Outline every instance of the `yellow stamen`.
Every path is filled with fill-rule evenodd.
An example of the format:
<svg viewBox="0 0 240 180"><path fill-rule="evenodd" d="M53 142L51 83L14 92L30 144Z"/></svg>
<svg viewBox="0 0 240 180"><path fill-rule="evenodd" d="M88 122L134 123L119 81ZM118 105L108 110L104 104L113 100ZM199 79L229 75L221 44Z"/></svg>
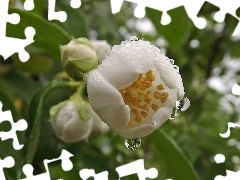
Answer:
<svg viewBox="0 0 240 180"><path fill-rule="evenodd" d="M158 109L158 107L154 102L151 106L151 108L155 111L159 110Z"/></svg>
<svg viewBox="0 0 240 180"><path fill-rule="evenodd" d="M164 103L166 102L168 97L168 93L164 92L159 92L165 89L164 88L163 84L159 84L156 86L151 82L155 81L155 77L152 70L150 70L144 75L140 73L136 81L135 81L129 86L123 89L119 90L124 100L124 103L128 105L131 111L130 114L130 119L131 119L128 123L129 126L131 126L142 122L144 118L148 118L150 109L157 111L159 108L160 103ZM155 102L158 104L152 103L152 98L159 99L159 103Z"/></svg>
<svg viewBox="0 0 240 180"><path fill-rule="evenodd" d="M157 86L157 88L159 91L164 90L164 88L162 84L161 84Z"/></svg>

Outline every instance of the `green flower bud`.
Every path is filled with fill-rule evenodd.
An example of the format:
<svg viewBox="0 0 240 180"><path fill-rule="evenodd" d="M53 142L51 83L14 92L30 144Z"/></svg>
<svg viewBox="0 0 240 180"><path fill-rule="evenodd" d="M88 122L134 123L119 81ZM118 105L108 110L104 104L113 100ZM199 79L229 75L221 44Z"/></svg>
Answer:
<svg viewBox="0 0 240 180"><path fill-rule="evenodd" d="M84 74L85 74L94 69L98 66L98 60L96 52L93 47L91 43L88 39L84 38L77 38L79 39L74 39L72 40L66 45L60 47L61 55L61 61L63 65L65 70L68 74L69 76L75 80L79 80L83 79Z"/></svg>
<svg viewBox="0 0 240 180"><path fill-rule="evenodd" d="M70 143L72 143L87 139L91 131L92 127L93 120L91 114L91 109L89 105L86 101L82 101L66 100L54 106L50 109L50 120L52 124L52 126L58 138L65 142Z"/></svg>

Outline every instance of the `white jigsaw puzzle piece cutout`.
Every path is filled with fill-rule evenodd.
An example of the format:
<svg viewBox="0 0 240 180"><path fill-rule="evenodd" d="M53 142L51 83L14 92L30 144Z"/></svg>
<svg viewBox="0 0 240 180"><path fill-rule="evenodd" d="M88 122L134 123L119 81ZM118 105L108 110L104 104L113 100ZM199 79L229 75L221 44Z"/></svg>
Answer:
<svg viewBox="0 0 240 180"><path fill-rule="evenodd" d="M62 161L61 166L64 171L69 171L73 168L73 164L71 160L69 159L74 155L68 152L68 151L63 149L60 156L57 158L49 160L45 160L43 161L46 172L41 174L35 175L33 175L33 170L34 170L32 165L30 164L25 164L22 169L24 174L25 174L26 178L20 180L51 180L50 177L50 175L48 165L50 163L60 160Z"/></svg>
<svg viewBox="0 0 240 180"><path fill-rule="evenodd" d="M183 5L189 17L197 28L201 29L205 28L207 23L205 19L197 16L197 15L205 1L206 0L199 0L195 1L189 0L177 0L179 1L171 0L166 1L162 0L157 0L159 1L153 0L144 1L134 0L125 0L129 2L136 3L137 5L136 10L135 8L134 15L139 18L140 18L144 17L145 13L145 7L151 8L162 12L163 13L160 21L162 25L166 25L170 23L171 21L171 17L166 13L170 10L174 9ZM235 16L236 11L240 6L240 1L238 0L221 1L217 0L209 0L206 2L208 2L220 8L220 11L216 12L214 19L218 22L223 22L225 18L226 13L228 13L232 15L240 21L240 17ZM121 9L124 0L115 0L110 0L111 4L112 13L114 14L118 13ZM240 22L235 29L234 33L233 31L233 36L236 36L240 31Z"/></svg>
<svg viewBox="0 0 240 180"><path fill-rule="evenodd" d="M240 171L234 172L235 171L226 170L226 176L218 175L213 179L216 180L236 180L240 179ZM229 122L228 124L228 128L226 132L226 133L221 134L220 132L220 136L223 138L228 138L230 136L231 130L230 128L235 128L240 127L240 125L235 123ZM217 154L214 158L215 162L218 163L224 163L225 161L225 156L222 154Z"/></svg>
<svg viewBox="0 0 240 180"><path fill-rule="evenodd" d="M232 89L231 90L234 95L240 95L240 87L236 82L232 87ZM240 25L240 24L239 23L239 25Z"/></svg>
<svg viewBox="0 0 240 180"><path fill-rule="evenodd" d="M15 13L13 14L8 14L8 10L9 2L8 0L1 0L0 3L0 51L0 55L2 55L3 56L5 60L9 57L15 53L18 53L19 57L19 58L22 62L26 62L30 57L28 52L25 51L25 47L34 42L33 38L35 34L36 33L34 28L32 27L28 27L25 29L25 33L26 39L20 39L16 38L6 37L6 26L7 22L11 23L12 24L18 24L20 20L20 19L19 15Z"/></svg>
<svg viewBox="0 0 240 180"><path fill-rule="evenodd" d="M239 180L240 175L240 171L234 172L235 171L226 170L226 176L217 175L214 179L215 180Z"/></svg>
<svg viewBox="0 0 240 180"><path fill-rule="evenodd" d="M29 11L33 10L35 5L34 4L34 0L25 0L24 5L24 9L28 11Z"/></svg>
<svg viewBox="0 0 240 180"><path fill-rule="evenodd" d="M139 180L146 180L146 178L150 178L152 179L157 178L158 174L158 172L156 168L151 168L147 170L144 167L144 160L142 159L140 159L135 161L121 166L116 168L116 172L117 171L119 175L119 179L123 177L128 176L133 174L137 174Z"/></svg>
<svg viewBox="0 0 240 180"><path fill-rule="evenodd" d="M67 13L64 11L60 11L56 12L55 10L56 0L48 0L48 19L49 21L56 20L60 21L61 22L65 22L67 19ZM81 5L81 0L71 0L70 5L71 7L75 9L80 7Z"/></svg>
<svg viewBox="0 0 240 180"><path fill-rule="evenodd" d="M74 8L75 9L80 8L81 4L81 0L71 0L70 4L72 8Z"/></svg>
<svg viewBox="0 0 240 180"><path fill-rule="evenodd" d="M235 171L226 170L226 176L218 175L213 179L216 180L238 180L240 176L240 171L234 172ZM214 158L215 162L218 163L224 163L225 161L225 156L221 154L217 154Z"/></svg>
<svg viewBox="0 0 240 180"><path fill-rule="evenodd" d="M48 20L50 21L55 20L59 20L61 22L65 22L67 19L67 13L63 11L56 12L55 9L56 0L48 0Z"/></svg>
<svg viewBox="0 0 240 180"><path fill-rule="evenodd" d="M13 147L15 150L19 150L22 149L23 145L20 145L18 139L16 132L17 131L22 131L26 130L28 126L26 120L22 119L16 122L13 121L12 115L11 111L7 111L3 112L2 109L2 103L0 100L0 123L4 121L7 121L11 123L11 130L7 132L0 132L0 137L2 141L9 139L13 139Z"/></svg>
<svg viewBox="0 0 240 180"><path fill-rule="evenodd" d="M240 125L235 123L229 122L228 123L228 128L226 132L224 133L220 133L220 136L223 138L228 138L229 137L231 132L230 128L235 128L240 127Z"/></svg>
<svg viewBox="0 0 240 180"><path fill-rule="evenodd" d="M14 161L13 157L9 156L3 159L0 158L0 179L2 180L6 180L6 178L4 174L3 168L10 168L14 166L15 165L15 161Z"/></svg>
<svg viewBox="0 0 240 180"><path fill-rule="evenodd" d="M93 179L96 180L108 180L108 171L104 171L96 174L94 169L83 169L79 171L79 176L83 179L81 180L86 180L91 177L95 178Z"/></svg>
<svg viewBox="0 0 240 180"><path fill-rule="evenodd" d="M34 169L32 165L30 164L25 164L22 169L24 174L26 175L26 178L24 179L19 179L22 180L51 180L50 177L49 171L48 168L44 167L46 168L46 172L38 175L33 175L33 171Z"/></svg>

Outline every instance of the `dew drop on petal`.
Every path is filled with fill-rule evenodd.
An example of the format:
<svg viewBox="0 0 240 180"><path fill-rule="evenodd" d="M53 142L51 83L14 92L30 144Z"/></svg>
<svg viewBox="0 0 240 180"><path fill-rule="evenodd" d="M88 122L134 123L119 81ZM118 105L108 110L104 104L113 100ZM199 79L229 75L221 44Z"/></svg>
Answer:
<svg viewBox="0 0 240 180"><path fill-rule="evenodd" d="M174 65L174 69L178 70L176 71L179 72L179 67L176 65Z"/></svg>
<svg viewBox="0 0 240 180"><path fill-rule="evenodd" d="M184 111L188 109L190 105L190 100L186 97L184 98L183 98L180 100L176 102L176 105L177 109L181 110L179 111Z"/></svg>
<svg viewBox="0 0 240 180"><path fill-rule="evenodd" d="M134 139L129 139L125 140L125 145L127 149L131 150L135 150L139 148L141 144L141 139L140 138L136 138Z"/></svg>
<svg viewBox="0 0 240 180"><path fill-rule="evenodd" d="M174 107L170 116L169 119L173 120L175 117L175 113L177 108L175 107Z"/></svg>
<svg viewBox="0 0 240 180"><path fill-rule="evenodd" d="M176 107L174 107L170 116L169 119L174 119L175 117L180 115L181 111L183 111L187 110L190 106L190 100L186 97L184 98L183 98L178 101L176 101Z"/></svg>
<svg viewBox="0 0 240 180"><path fill-rule="evenodd" d="M174 64L174 60L173 59L169 59L170 63L173 64Z"/></svg>
<svg viewBox="0 0 240 180"><path fill-rule="evenodd" d="M181 110L182 111L183 111L187 110L190 106L190 100L186 97L182 99L183 103ZM180 101L181 101L181 100L180 99Z"/></svg>
<svg viewBox="0 0 240 180"><path fill-rule="evenodd" d="M132 36L130 39L130 41L138 41L138 38L136 36Z"/></svg>

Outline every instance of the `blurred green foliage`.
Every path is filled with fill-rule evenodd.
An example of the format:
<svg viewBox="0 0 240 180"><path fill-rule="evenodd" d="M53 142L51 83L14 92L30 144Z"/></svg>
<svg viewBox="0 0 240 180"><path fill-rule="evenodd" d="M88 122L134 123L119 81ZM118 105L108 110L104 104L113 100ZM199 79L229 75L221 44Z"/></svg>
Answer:
<svg viewBox="0 0 240 180"><path fill-rule="evenodd" d="M231 111L227 110L222 102L226 95L231 96L230 86L226 92L222 93L209 87L208 82L214 75L222 79L228 72L223 62L226 56L232 59L240 57L240 40L234 40L231 36L238 22L237 19L228 14L224 22L220 24L213 20L213 15L218 9L209 3L205 3L198 16L206 18L208 23L206 28L202 30L197 29L187 15L183 6L168 12L173 21L168 25L164 26L160 24L161 12L147 8L146 15L143 19L136 19L133 14L134 4L125 1L120 12L112 15L110 1L106 0L83 0L80 9L72 9L67 0L59 0L56 4L56 10L63 10L67 12L68 18L66 22L61 23L57 21L48 22L47 17L47 0L35 1L35 7L33 11L27 12L14 7L14 2L9 10L10 13L16 12L22 17L19 25L7 24L7 36L24 38L24 27L31 26L36 29L35 42L26 48L32 57L25 63L21 63L15 54L5 61L1 58L0 65L0 100L3 104L3 110L11 110L15 121L21 118L27 119L29 127L27 131L18 133L20 142L25 143L24 149L20 151L15 151L10 141L1 142L0 154L1 158L12 155L17 162L13 168L4 171L9 180L23 177L21 169L24 163L31 163L34 167L34 174L44 173L43 160L56 158L60 155L61 149L65 149L74 154L73 162L75 167L69 172L63 172L59 162L50 165L51 178L79 179L79 171L84 168L94 169L97 173L107 170L109 174L109 179L117 179L116 167L126 164L141 158L145 160L145 169L155 167L158 171L158 179L172 178L176 180L200 179L209 180L220 174L225 175L226 168L235 172L240 166L240 154L239 147L240 133L239 129L233 129L230 137L226 139L220 137L219 133L227 131L227 122L237 122L239 118L239 107L236 103L228 101ZM93 39L106 40L112 45L117 44L133 35L149 41L159 47L170 58L174 59L180 70L184 83L186 96L191 100L191 107L174 120L169 120L158 130L147 137L143 138L141 148L133 152L124 147L124 139L110 132L99 136L91 136L88 141L72 144L66 144L57 139L48 120L50 107L68 98L76 89L76 85L69 83L68 78L64 72L60 60L59 45L67 44L71 40L71 36L76 38L83 37ZM223 164L214 163L214 156L219 153L224 154L227 159ZM140 29L146 25L140 23L148 21L154 28L147 32ZM1 131L8 131L10 127L8 123L1 123ZM231 81L239 82L239 69ZM122 179L129 180L137 179L136 174ZM220 73L216 75L214 70L218 69Z"/></svg>

